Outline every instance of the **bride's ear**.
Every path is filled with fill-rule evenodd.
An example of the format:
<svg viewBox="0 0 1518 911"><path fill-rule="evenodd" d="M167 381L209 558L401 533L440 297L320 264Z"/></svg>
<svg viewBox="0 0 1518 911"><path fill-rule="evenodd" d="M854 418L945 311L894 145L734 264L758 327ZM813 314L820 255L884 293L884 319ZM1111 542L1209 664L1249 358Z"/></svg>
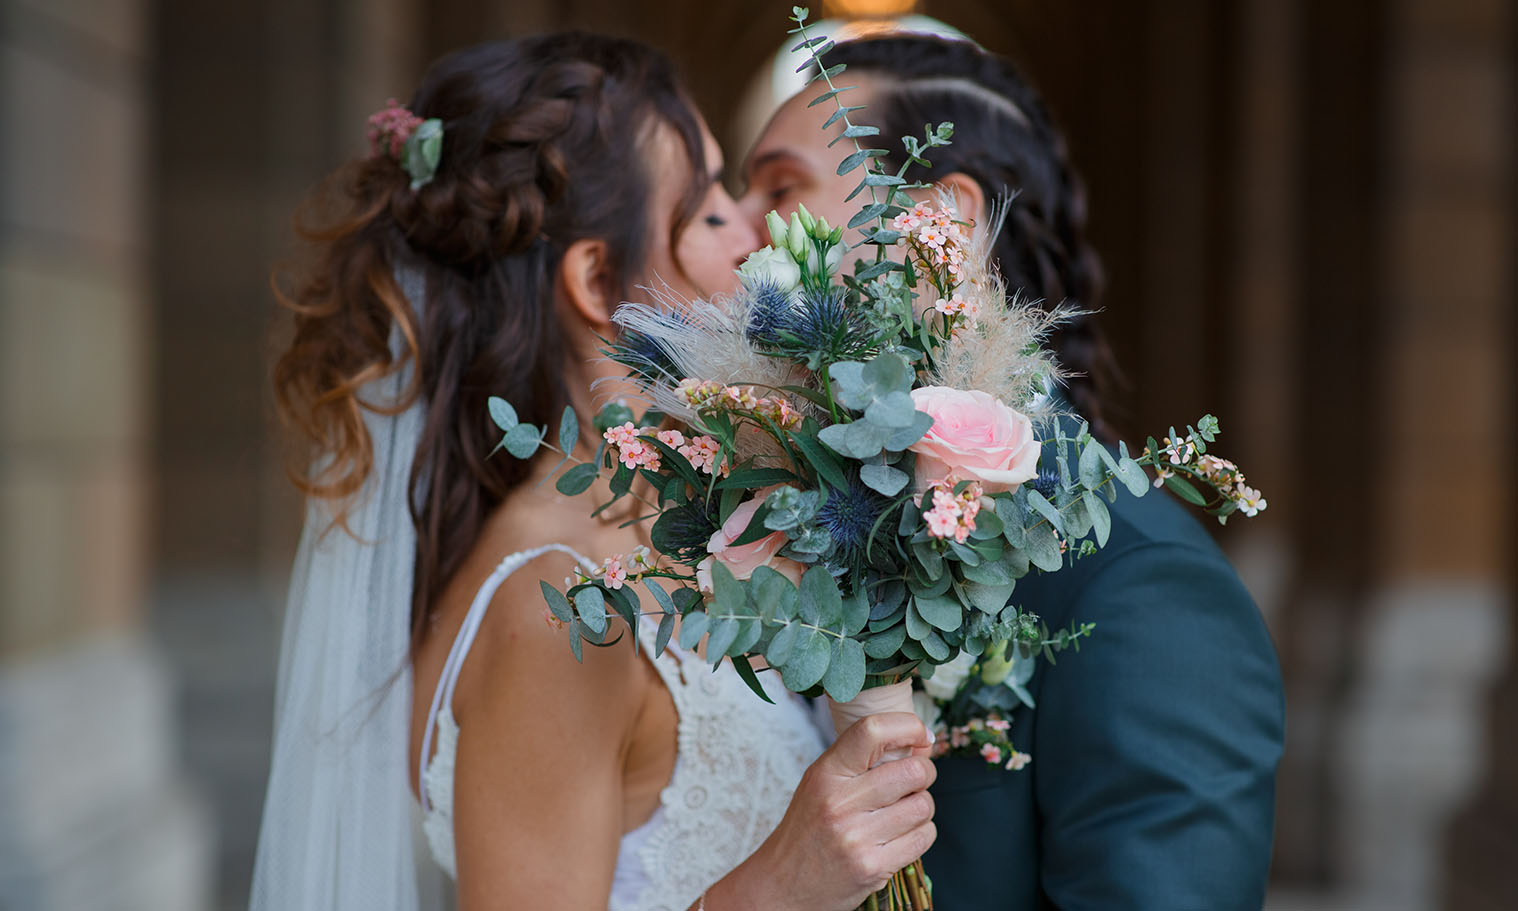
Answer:
<svg viewBox="0 0 1518 911"><path fill-rule="evenodd" d="M586 239L574 242L566 250L559 265L559 284L565 299L572 312L603 336L611 325L611 316L616 306L613 277L606 242L599 240Z"/></svg>
<svg viewBox="0 0 1518 911"><path fill-rule="evenodd" d="M945 176L938 182L952 191L958 201L958 212L960 219L979 223L987 213L986 196L978 181L964 172L956 171Z"/></svg>

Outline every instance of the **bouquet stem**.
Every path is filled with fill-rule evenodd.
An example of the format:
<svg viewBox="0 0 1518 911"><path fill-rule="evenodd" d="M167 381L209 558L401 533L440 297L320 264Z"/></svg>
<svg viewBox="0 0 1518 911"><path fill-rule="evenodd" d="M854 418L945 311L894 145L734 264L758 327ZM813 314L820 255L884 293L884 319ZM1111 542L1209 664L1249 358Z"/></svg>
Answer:
<svg viewBox="0 0 1518 911"><path fill-rule="evenodd" d="M920 858L910 865L896 872L881 890L867 898L857 911L933 911L929 881ZM911 682L909 678L899 682L866 690L849 703L838 703L830 699L829 704L836 732L840 734L859 719L871 714L899 711L914 712ZM881 763L910 755L910 751L900 750L883 755Z"/></svg>

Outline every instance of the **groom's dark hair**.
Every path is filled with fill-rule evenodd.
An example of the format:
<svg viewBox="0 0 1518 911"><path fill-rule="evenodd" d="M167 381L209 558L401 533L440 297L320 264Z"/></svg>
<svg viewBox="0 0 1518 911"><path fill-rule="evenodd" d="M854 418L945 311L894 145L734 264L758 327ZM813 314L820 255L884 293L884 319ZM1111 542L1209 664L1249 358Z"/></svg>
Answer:
<svg viewBox="0 0 1518 911"><path fill-rule="evenodd" d="M954 122L952 144L931 151L932 170L913 165L907 179L931 182L935 175L962 172L977 182L989 200L1010 196L1006 220L993 252L1008 288L1051 308L1066 304L1086 314L1098 307L1102 289L1101 263L1085 235L1086 207L1084 187L1069 160L1065 141L1037 92L1007 58L986 51L971 42L924 35L900 34L840 43L825 56L827 65L846 63L850 73L869 73L878 84L863 118L882 132L870 142L887 152L886 160L893 171L902 161L904 136L920 136L925 123ZM1070 374L1066 391L1073 405L1100 437L1112 438L1105 406L1119 375L1110 348L1090 315L1077 315L1063 323L1050 340L1058 360Z"/></svg>
<svg viewBox="0 0 1518 911"><path fill-rule="evenodd" d="M499 434L488 419L487 397L508 395L523 422L554 427L568 402L564 373L569 353L555 304L557 264L570 243L587 238L605 240L610 274L623 293L648 256L654 174L674 163L650 160L655 125L668 129L691 166L687 185L671 220L670 250L710 186L699 117L664 54L635 41L571 32L480 44L452 53L430 66L408 108L417 118L442 120L443 140L435 177L417 188L398 160L384 153L353 161L330 179L299 228L316 249L316 262L276 292L295 316L295 337L276 365L275 386L281 412L310 445L293 466L292 478L306 494L348 504L361 490L374 462L363 413L398 414L421 397L427 411L410 483L409 504L418 535L411 620L414 642L437 599L476 541L490 512L527 478L531 462L491 456ZM365 385L409 364L416 364L412 385L398 402L368 402L359 397ZM397 269L417 269L426 276L426 301L408 301L396 282ZM404 352L394 357L389 339L397 328L405 338Z"/></svg>

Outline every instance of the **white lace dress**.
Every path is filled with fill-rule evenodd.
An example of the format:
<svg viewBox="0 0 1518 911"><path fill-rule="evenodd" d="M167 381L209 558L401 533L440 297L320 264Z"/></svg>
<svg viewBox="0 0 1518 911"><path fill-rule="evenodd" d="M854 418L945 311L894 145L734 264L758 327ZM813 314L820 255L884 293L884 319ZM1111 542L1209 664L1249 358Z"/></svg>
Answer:
<svg viewBox="0 0 1518 911"><path fill-rule="evenodd" d="M772 674L760 675L775 705L761 702L726 662L714 672L708 663L671 645L657 660L652 657L656 626L640 623L639 640L670 693L678 713L678 754L671 780L660 794L660 806L646 823L622 837L608 911L684 911L702 892L751 854L778 825L803 772L824 748L802 700L784 691ZM589 567L589 562L564 546L551 545L507 556L479 590L451 650L433 701L430 717L436 720L436 750L432 752L433 728L425 734L420 787L423 798L424 825L434 858L449 875L457 877L453 825L453 782L459 729L451 710L453 692L461 666L492 598L506 576L551 549L575 556Z"/></svg>

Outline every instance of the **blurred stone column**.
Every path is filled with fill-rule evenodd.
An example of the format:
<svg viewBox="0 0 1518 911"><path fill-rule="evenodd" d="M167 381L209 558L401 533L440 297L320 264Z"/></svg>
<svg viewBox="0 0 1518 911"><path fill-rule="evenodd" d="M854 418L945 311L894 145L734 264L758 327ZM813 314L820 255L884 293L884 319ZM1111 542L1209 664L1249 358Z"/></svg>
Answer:
<svg viewBox="0 0 1518 911"><path fill-rule="evenodd" d="M209 883L208 818L179 770L169 675L158 652L146 642L142 605L149 493L145 470L150 422L148 384L151 359L145 148L151 107L144 76L151 45L141 0L2 0L0 9L0 376L0 908L196 910L205 906Z"/></svg>
<svg viewBox="0 0 1518 911"><path fill-rule="evenodd" d="M1497 501L1507 507L1502 529L1505 533L1508 632L1504 673L1489 697L1484 732L1487 738L1481 782L1449 826L1443 845L1442 906L1450 911L1507 911L1518 896L1518 596L1518 486L1509 481L1507 496ZM1498 336L1507 356L1495 381L1509 392L1491 447L1510 476L1512 455L1518 448L1518 360L1512 356L1518 349L1518 45L1518 12L1508 5L1504 24L1500 10L1477 24L1486 35L1488 45L1498 56L1494 103L1506 106L1491 139L1500 148L1486 167L1506 180L1505 194L1495 197L1498 205L1506 200L1506 216L1498 220L1497 258L1505 261L1506 285L1500 296L1505 305L1504 325Z"/></svg>
<svg viewBox="0 0 1518 911"><path fill-rule="evenodd" d="M1339 508L1356 512L1377 501L1385 521L1373 540L1376 581L1362 618L1358 677L1347 695L1335 762L1338 878L1360 908L1429 908L1439 900L1441 833L1481 780L1487 748L1480 701L1505 659L1510 619L1503 588L1510 552L1502 542L1510 520L1511 456L1502 450L1504 417L1511 414L1510 364L1515 350L1505 328L1512 297L1514 122L1513 4L1490 0L1397 0L1388 9L1385 51L1386 108L1383 225L1378 229L1384 273L1368 331L1385 349L1372 365L1377 434L1338 454L1329 475L1360 472L1374 458L1368 499L1348 499ZM1512 883L1513 854L1498 866ZM1518 892L1508 890L1502 906L1512 907Z"/></svg>

